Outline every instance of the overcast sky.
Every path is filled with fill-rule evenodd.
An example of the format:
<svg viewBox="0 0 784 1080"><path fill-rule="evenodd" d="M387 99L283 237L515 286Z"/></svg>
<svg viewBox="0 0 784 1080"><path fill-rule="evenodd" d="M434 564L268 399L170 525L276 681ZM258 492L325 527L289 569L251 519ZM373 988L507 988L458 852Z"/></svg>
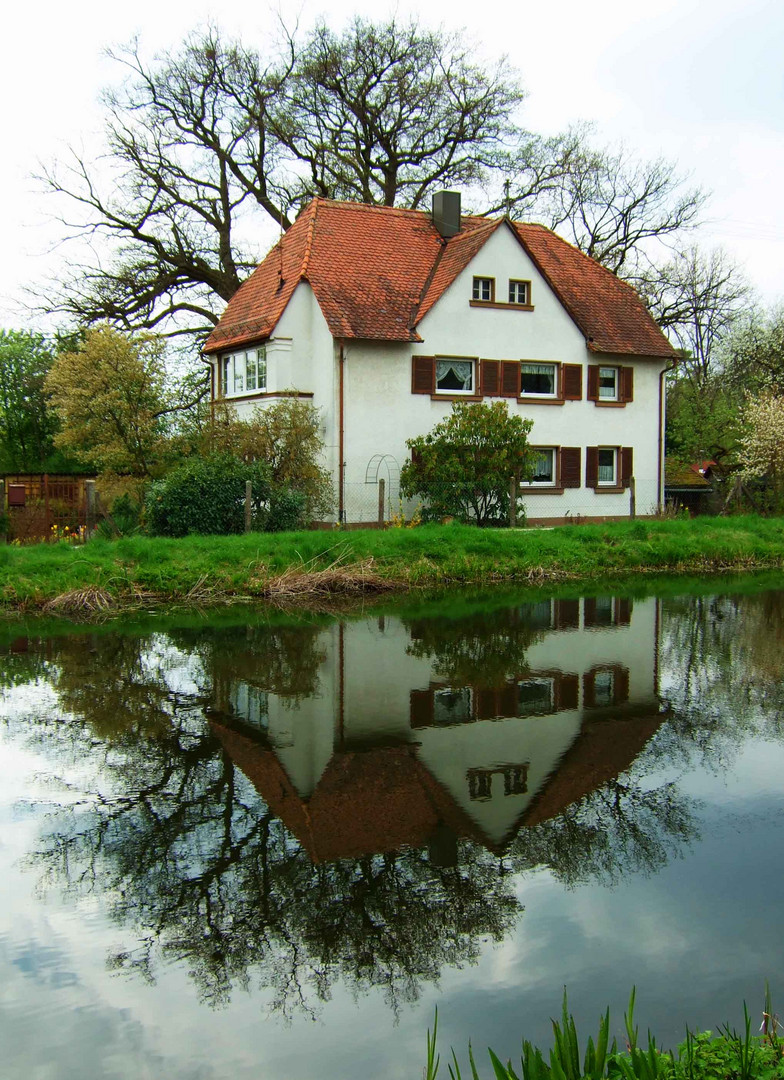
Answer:
<svg viewBox="0 0 784 1080"><path fill-rule="evenodd" d="M337 29L354 14L418 16L422 23L465 29L481 54L491 59L505 52L520 74L529 95L523 118L529 129L551 134L580 119L594 122L599 142L618 144L643 157L664 156L713 194L699 242L708 247L720 245L741 262L765 303L784 299L784 221L780 204L784 181L784 3L767 0L659 0L655 5L626 0L551 0L510 6L434 0L430 5L404 0L393 6L338 0L305 0L300 7L280 8L286 24L307 27L322 15ZM31 178L41 164L65 157L68 145L93 149L101 126L100 89L118 79L118 67L104 56L104 50L138 36L147 54L174 48L189 31L211 22L250 45L268 41L277 21L275 10L238 0L227 9L206 0L133 0L130 4L52 3L17 3L6 13L0 52L0 88L3 104L4 149L0 194L6 213L0 280L0 326L33 327L33 318L21 305L24 287L55 273L67 254L58 244L64 230L47 219L51 207ZM260 214L260 247L267 247L273 238Z"/></svg>

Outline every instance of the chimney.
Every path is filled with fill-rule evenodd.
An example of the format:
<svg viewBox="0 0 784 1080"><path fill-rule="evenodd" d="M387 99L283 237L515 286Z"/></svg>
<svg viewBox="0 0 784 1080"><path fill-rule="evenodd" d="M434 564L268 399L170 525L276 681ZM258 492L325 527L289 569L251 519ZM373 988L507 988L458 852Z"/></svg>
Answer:
<svg viewBox="0 0 784 1080"><path fill-rule="evenodd" d="M459 192L439 191L432 196L432 217L434 226L443 238L448 238L456 235L460 231L461 219L461 197Z"/></svg>

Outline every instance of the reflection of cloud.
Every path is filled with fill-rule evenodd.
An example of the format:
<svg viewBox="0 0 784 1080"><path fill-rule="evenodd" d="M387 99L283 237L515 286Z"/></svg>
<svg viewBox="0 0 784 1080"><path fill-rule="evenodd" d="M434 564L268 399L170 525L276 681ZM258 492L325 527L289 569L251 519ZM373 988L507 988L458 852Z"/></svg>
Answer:
<svg viewBox="0 0 784 1080"><path fill-rule="evenodd" d="M72 958L60 948L31 940L16 940L6 937L0 940L0 979L3 1007L0 1011L0 1044L3 1048L3 1080L27 1080L31 1076L42 1076L42 1067L60 1080L105 1080L110 1077L154 1078L165 1076L185 1080L203 1080L215 1074L209 1065L178 1064L177 1056L151 1047L151 1030L124 1010L103 1003L82 984L73 970Z"/></svg>

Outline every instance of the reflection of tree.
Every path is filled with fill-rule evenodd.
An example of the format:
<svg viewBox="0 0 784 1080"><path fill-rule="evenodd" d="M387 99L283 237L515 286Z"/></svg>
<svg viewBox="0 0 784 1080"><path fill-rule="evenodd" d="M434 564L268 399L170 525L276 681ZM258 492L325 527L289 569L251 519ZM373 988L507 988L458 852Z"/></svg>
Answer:
<svg viewBox="0 0 784 1080"><path fill-rule="evenodd" d="M660 654L664 699L673 711L673 719L656 743L662 756L679 754L686 759L697 750L704 764L714 767L726 766L744 740L753 735L777 739L784 737L784 595L779 590L743 596L683 597L665 601L662 606L662 637Z"/></svg>
<svg viewBox="0 0 784 1080"><path fill-rule="evenodd" d="M242 681L279 696L291 704L315 694L318 688L318 670L326 655L319 641L323 628L304 623L294 625L246 626L223 628L219 631L207 626L201 630L178 631L172 637L178 644L199 656L213 688L231 681Z"/></svg>
<svg viewBox="0 0 784 1080"><path fill-rule="evenodd" d="M623 876L654 873L664 867L672 855L679 853L682 846L699 836L688 801L671 782L651 790L640 783L639 770L633 768L630 772L609 781L566 809L562 814L533 828L522 830L511 845L509 856L512 867L546 865L566 886L574 886L594 880L614 885Z"/></svg>
<svg viewBox="0 0 784 1080"><path fill-rule="evenodd" d="M526 652L532 644L542 638L542 632L531 619L533 607L529 605L485 611L458 620L442 619L422 619L408 624L411 640L406 652L416 657L431 659L435 674L444 681L460 685L470 684L485 687L497 687L526 669Z"/></svg>
<svg viewBox="0 0 784 1080"><path fill-rule="evenodd" d="M247 987L252 977L272 993L275 1007L285 1014L327 998L338 977L358 993L379 986L393 1009L417 997L422 982L436 979L445 965L461 965L477 958L481 936L501 940L521 911L509 878L497 873L496 859L479 846L468 846L458 867L441 868L415 849L314 867L307 854L270 813L206 728L193 717L174 723L167 739L139 739L135 748L106 760L99 790L85 795L84 802L62 811L57 827L32 859L45 865L49 880L75 892L105 894L114 919L133 928L140 944L113 957L113 966L153 977L156 955L186 964L207 1003L225 1003L233 986Z"/></svg>

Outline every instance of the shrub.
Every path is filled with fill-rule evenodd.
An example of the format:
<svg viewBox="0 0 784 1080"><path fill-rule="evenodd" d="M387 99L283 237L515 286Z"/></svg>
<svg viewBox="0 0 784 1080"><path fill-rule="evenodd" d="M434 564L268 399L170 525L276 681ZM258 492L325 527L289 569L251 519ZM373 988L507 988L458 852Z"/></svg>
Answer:
<svg viewBox="0 0 784 1080"><path fill-rule="evenodd" d="M504 401L488 405L455 402L450 416L435 426L427 435L407 440L413 458L401 470L400 483L403 496L422 498L424 505L422 520L441 520L451 518L483 526L508 524L510 483L514 475L520 480L529 477L536 456L527 442L533 421L509 413Z"/></svg>
<svg viewBox="0 0 784 1080"><path fill-rule="evenodd" d="M245 484L250 479L253 493L252 520L254 528L261 529L266 527L271 516L269 470L263 463L246 463L230 455L219 454L188 461L151 485L146 500L146 518L148 531L154 535L178 537L191 533L210 534L241 533L244 528Z"/></svg>

